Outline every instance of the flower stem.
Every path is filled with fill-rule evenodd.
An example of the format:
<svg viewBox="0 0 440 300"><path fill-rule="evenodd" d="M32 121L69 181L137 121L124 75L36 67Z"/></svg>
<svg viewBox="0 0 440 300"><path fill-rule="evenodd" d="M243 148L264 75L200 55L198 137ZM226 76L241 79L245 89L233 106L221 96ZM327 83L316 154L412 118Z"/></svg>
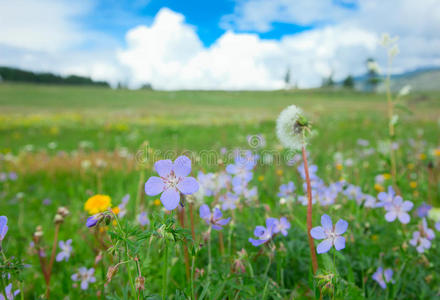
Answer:
<svg viewBox="0 0 440 300"><path fill-rule="evenodd" d="M192 299L196 299L195 295L194 284L194 277L195 261L195 256L192 256L191 274L191 289Z"/></svg>
<svg viewBox="0 0 440 300"><path fill-rule="evenodd" d="M269 261L266 267L265 273L264 273L266 277L267 277L268 272L270 268L272 261L272 255L274 254L270 253L269 256ZM262 299L264 300L266 297L266 293L269 282L269 278L267 278L265 285L263 292L263 294Z"/></svg>
<svg viewBox="0 0 440 300"><path fill-rule="evenodd" d="M168 242L165 238L164 251L163 262L163 266L162 289L162 299L165 300L167 295L167 288L168 262Z"/></svg>
<svg viewBox="0 0 440 300"><path fill-rule="evenodd" d="M55 258L56 251L57 247L60 224L61 223L56 223L55 228L55 232L54 237L51 254L50 260L47 272L46 292L45 292L47 300L48 298L49 300L50 292L50 282L53 265Z"/></svg>
<svg viewBox="0 0 440 300"><path fill-rule="evenodd" d="M390 140L390 153L391 171L392 179L395 186L396 184L396 161L395 152L393 147L393 143L395 136L395 132L394 125L392 121L394 113L394 104L392 100L390 84L391 60L389 57L388 62L388 68L386 80L386 90L387 100L388 120L389 124L388 124Z"/></svg>
<svg viewBox="0 0 440 300"><path fill-rule="evenodd" d="M312 199L311 184L310 180L309 173L307 158L305 147L303 144L302 150L302 154L304 162L304 169L306 178L307 188L308 203L307 212L307 231L309 243L309 245L312 263L313 273L315 275L318 268L318 265L315 251L314 247L314 243L313 239L311 235L312 223Z"/></svg>

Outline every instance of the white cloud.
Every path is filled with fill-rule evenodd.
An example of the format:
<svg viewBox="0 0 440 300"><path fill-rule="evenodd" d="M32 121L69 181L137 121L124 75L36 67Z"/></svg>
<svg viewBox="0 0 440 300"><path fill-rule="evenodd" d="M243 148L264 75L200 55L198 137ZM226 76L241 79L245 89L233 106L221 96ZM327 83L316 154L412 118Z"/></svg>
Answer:
<svg viewBox="0 0 440 300"><path fill-rule="evenodd" d="M160 89L277 89L284 87L283 78L288 66L292 69L292 78L302 87L309 87L319 85L323 77L338 69L346 74L354 69L360 74L364 69L363 65L366 55L375 51L377 36L357 28L330 27L285 37L279 41L261 39L255 34L239 34L229 31L224 34L212 45L208 48L203 47L194 29L185 23L182 15L163 8L158 14L151 26L138 26L127 33L127 48L119 51L118 55L120 62L132 71L133 84L138 85L147 82Z"/></svg>

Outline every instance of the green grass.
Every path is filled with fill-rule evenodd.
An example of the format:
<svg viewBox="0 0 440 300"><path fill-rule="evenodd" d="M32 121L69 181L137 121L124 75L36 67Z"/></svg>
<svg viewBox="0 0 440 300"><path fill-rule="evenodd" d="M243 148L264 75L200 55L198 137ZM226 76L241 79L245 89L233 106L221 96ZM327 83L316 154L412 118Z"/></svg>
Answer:
<svg viewBox="0 0 440 300"><path fill-rule="evenodd" d="M30 266L19 272L10 271L14 288L20 283L26 299L38 299L46 290L35 249L30 249L29 243L37 225L44 227L43 243L46 256L50 255L54 233L53 218L58 207L64 205L72 212L60 229L60 240L73 239L74 252L69 262L55 262L51 284L51 298L94 299L99 290L108 299L133 299L126 265L122 265L110 283L104 286L108 267L125 258L123 243L118 244L116 253L110 253L98 240L102 239L107 248L122 238L109 237L106 231L94 233L84 225L87 216L83 209L84 202L93 194L104 193L112 197L115 206L127 192L131 196L127 216L121 222L125 232L132 234L130 253L139 257L146 289L142 294L148 299L158 299L162 291L163 239L158 237L137 242L135 237L141 238L152 232L137 229L136 215L140 210L147 211L152 223L150 229L157 229L170 215L164 216L152 197L142 195L143 183L154 174L152 158L141 164L146 142L151 151L173 159L186 151L190 152L193 163L193 176L200 171L218 172L224 169L227 157L217 156L224 161L208 161L201 151L241 148L248 149L247 135L264 134L267 146L262 149L253 149L261 155L283 153L275 136L275 120L281 110L291 104L300 105L309 116L316 132L309 146L311 161L318 166L318 175L328 184L343 179L362 188L363 192L376 196L375 175L389 172L389 157L377 151L382 143L388 140L385 96L381 95L324 90L256 92L187 91L171 92L115 90L99 88L1 84L0 89L0 172L16 171L20 178L16 181L0 182L0 214L9 217L9 231L2 245L8 258L14 256ZM282 163L258 164L250 185L258 187L258 201L248 205L242 200L242 207L233 213L227 211L224 215L234 217L234 226L227 225L223 231L225 254L220 254L218 233L214 232L212 243L213 273L206 276L208 262L207 243L201 238L208 227L200 220L196 211L196 267L206 273L195 281L195 292L200 299L261 299L264 289L268 299L311 299L326 282L326 274L337 274L337 299L433 299L438 296L440 280L436 267L440 264L438 236L432 241L433 246L421 256L408 242L420 221L412 211L410 224L386 223L383 209L370 209L358 206L341 194L337 199L337 206L314 206L314 226L318 225L320 216L324 213L331 215L334 221L342 217L349 222L346 249L337 253L335 266L332 253L319 256L321 277L313 279L310 272L310 263L305 226L305 207L298 204L281 205L277 196L279 185L292 179L302 195L302 182L295 166L290 167ZM439 145L440 93L413 94L402 100L411 113L401 111L397 130L398 186L404 199L413 201L416 207L425 201L440 207L440 162L434 151ZM267 271L269 247L261 253L248 242L256 225L262 225L268 216L274 217L287 216L292 225L287 237L277 236L274 241L277 251ZM191 299L191 284L186 278L182 243L169 242L168 299ZM97 281L85 292L73 286L70 277L81 266L95 267ZM385 291L370 278L379 265L393 268L395 283ZM231 266L243 247L249 255L243 262L247 271L243 274L231 272ZM369 140L376 154L362 158L358 138ZM341 171L337 169L336 152L345 158ZM97 160L106 160L107 167L97 168ZM95 257L103 250L103 260L95 264ZM129 263L129 271L134 275L137 271L134 263ZM209 204L217 200L207 196L203 201ZM47 206L41 203L46 197L53 201ZM92 165L87 169L80 167L87 160ZM324 289L324 299L328 299L331 293ZM109 231L119 231L110 223ZM353 159L353 165L347 164L346 159ZM417 182L417 187L411 187L409 182ZM4 277L0 288L7 284ZM433 228L433 221L429 220L429 227Z"/></svg>

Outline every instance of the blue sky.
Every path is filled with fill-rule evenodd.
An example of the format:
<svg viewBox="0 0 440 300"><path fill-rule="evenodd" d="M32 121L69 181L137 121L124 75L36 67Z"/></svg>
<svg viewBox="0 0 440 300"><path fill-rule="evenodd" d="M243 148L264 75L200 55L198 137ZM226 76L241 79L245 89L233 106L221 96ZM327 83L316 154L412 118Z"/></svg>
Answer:
<svg viewBox="0 0 440 300"><path fill-rule="evenodd" d="M198 35L205 46L210 46L227 30L220 25L223 16L233 13L236 5L235 1L231 0L219 0L213 1L191 0L182 1L176 0L145 0L133 1L123 0L119 1L113 0L98 0L90 13L83 17L84 25L91 29L106 33L123 42L127 31L134 26L151 24L155 16L161 8L165 7L170 9L185 16L186 23L195 27ZM261 38L268 39L279 39L285 35L293 34L321 26L325 24L320 24L302 25L289 22L273 22L270 30L263 32L256 30L243 30L237 29L236 32L246 32L257 33ZM348 4L341 1L335 1L335 3L349 10L353 10L356 6L353 4Z"/></svg>
<svg viewBox="0 0 440 300"><path fill-rule="evenodd" d="M399 73L425 67L440 66L440 2L436 0L232 0L211 1L187 0L75 0L0 0L0 65L14 66L30 70L89 76L97 80L107 80L114 85L123 82L134 88L148 82L158 89L261 89L266 90L284 88L283 78L287 69L291 71L292 84L305 88L319 86L323 78L333 74L335 80L341 80L350 75L362 75L366 72L365 59L373 56L385 70L387 52L379 43L383 32L399 38L400 54L393 60L392 73Z"/></svg>

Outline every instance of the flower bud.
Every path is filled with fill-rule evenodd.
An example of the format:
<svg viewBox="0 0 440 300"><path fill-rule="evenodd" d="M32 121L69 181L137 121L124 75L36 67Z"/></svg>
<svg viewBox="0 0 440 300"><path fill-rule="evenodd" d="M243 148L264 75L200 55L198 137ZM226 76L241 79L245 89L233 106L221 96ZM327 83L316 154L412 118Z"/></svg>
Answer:
<svg viewBox="0 0 440 300"><path fill-rule="evenodd" d="M118 271L118 267L117 265L115 266L110 266L108 269L106 277L107 278L107 282L110 282L115 273Z"/></svg>
<svg viewBox="0 0 440 300"><path fill-rule="evenodd" d="M141 276L138 276L135 280L135 285L137 290L144 290L145 278Z"/></svg>

